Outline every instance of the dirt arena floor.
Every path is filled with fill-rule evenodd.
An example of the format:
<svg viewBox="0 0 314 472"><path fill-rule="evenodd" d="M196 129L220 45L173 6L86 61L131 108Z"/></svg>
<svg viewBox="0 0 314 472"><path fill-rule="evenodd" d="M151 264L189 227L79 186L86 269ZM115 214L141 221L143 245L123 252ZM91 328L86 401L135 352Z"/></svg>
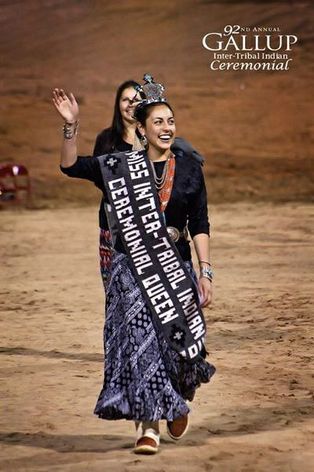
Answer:
<svg viewBox="0 0 314 472"><path fill-rule="evenodd" d="M208 327L207 344L211 360L218 369L213 381L199 390L192 408L190 433L176 445L167 437L163 424L161 449L157 456L145 457L133 455L133 424L125 421L109 422L100 420L93 415L93 408L102 383L103 290L98 272L96 207L49 209L33 211L1 212L2 265L1 276L2 321L1 374L1 449L0 470L7 472L73 471L152 472L171 471L238 472L312 472L314 468L314 441L313 306L311 302L311 271L313 263L313 234L314 206L298 203L276 205L265 203L217 204L210 209L213 228L212 257L216 273L214 304L206 312Z"/></svg>

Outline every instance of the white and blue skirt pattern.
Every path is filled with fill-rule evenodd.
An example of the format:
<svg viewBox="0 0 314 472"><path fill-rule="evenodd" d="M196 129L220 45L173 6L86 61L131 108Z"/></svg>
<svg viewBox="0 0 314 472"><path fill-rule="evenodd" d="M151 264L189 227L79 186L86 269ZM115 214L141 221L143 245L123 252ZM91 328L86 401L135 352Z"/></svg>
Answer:
<svg viewBox="0 0 314 472"><path fill-rule="evenodd" d="M106 282L106 317L104 331L105 364L104 375L104 384L94 411L100 418L109 420L124 419L139 421L156 421L162 419L172 421L177 418L190 412L185 400L192 400L196 389L203 383L207 383L215 372L215 367L202 359L195 363L188 363L171 348L154 322L130 267L127 255L113 251L111 268L111 272ZM184 262L195 281L198 281L191 262Z"/></svg>

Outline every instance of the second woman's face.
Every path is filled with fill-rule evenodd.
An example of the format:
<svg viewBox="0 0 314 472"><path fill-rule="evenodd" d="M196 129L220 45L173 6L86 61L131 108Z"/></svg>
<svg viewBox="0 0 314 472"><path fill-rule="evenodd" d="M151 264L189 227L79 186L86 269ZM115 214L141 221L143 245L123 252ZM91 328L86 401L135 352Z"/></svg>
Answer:
<svg viewBox="0 0 314 472"><path fill-rule="evenodd" d="M137 105L139 101L139 97L136 91L133 87L127 87L122 93L119 104L120 108L121 115L124 122L130 123L134 123L135 121L133 114L134 114L134 110ZM138 100L134 100L137 96Z"/></svg>
<svg viewBox="0 0 314 472"><path fill-rule="evenodd" d="M160 105L152 108L146 120L145 125L142 130L146 136L149 145L162 152L170 148L174 141L175 137L176 129L174 117L172 111L165 105Z"/></svg>

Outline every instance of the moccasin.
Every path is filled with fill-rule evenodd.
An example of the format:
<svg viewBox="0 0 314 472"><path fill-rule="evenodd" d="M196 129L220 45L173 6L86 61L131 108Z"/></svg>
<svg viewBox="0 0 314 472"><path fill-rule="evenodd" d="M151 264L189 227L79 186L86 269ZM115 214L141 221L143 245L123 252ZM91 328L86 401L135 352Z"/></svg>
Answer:
<svg viewBox="0 0 314 472"><path fill-rule="evenodd" d="M175 440L179 440L180 439L187 433L189 425L189 421L188 414L184 416L180 417L171 422L167 422L167 432L170 437Z"/></svg>
<svg viewBox="0 0 314 472"><path fill-rule="evenodd" d="M139 454L155 454L158 452L158 448L160 443L160 435L156 433L153 429L146 429L141 437L136 441L134 449L134 453Z"/></svg>

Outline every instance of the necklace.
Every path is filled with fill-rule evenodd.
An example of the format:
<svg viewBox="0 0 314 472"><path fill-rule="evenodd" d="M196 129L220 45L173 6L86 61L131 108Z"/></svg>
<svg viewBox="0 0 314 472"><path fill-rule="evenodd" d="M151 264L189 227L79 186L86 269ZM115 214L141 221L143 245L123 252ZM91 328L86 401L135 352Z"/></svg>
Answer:
<svg viewBox="0 0 314 472"><path fill-rule="evenodd" d="M168 172L169 162L171 155L167 158L167 159L165 163L161 177L159 177L157 176L155 168L153 163L151 160L151 163L154 179L157 190L161 190L165 184L166 180L167 172Z"/></svg>

